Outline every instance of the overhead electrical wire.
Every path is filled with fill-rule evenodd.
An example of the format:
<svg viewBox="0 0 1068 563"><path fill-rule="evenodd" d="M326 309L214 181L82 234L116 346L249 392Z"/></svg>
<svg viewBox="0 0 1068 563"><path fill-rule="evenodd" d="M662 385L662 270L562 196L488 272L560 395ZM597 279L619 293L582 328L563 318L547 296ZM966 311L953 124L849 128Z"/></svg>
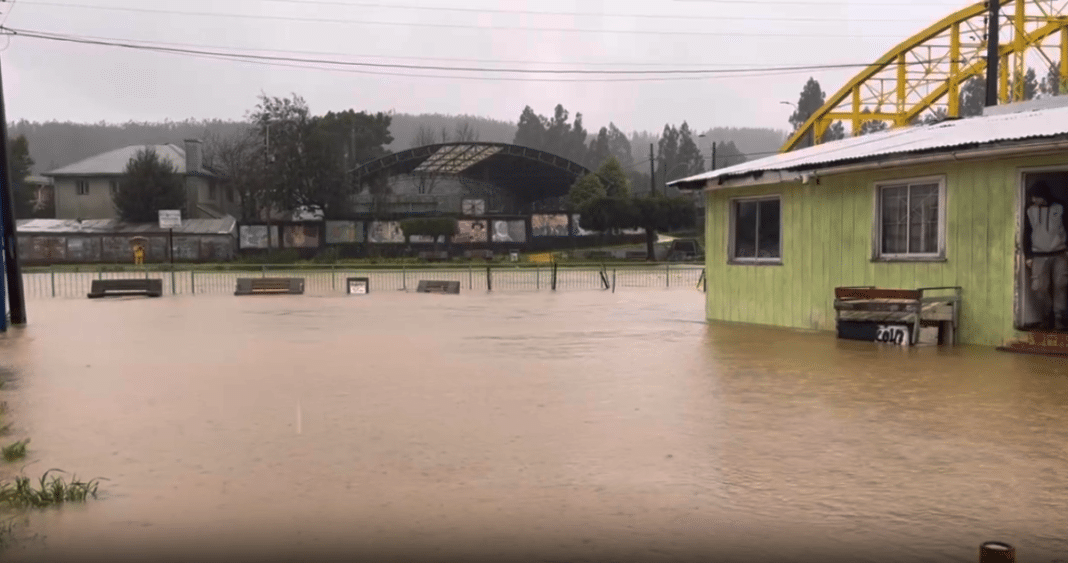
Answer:
<svg viewBox="0 0 1068 563"><path fill-rule="evenodd" d="M761 37L776 38L825 37L856 38L858 34L812 33L784 33L715 31L608 29L569 27L550 27L454 24L442 23L378 21L322 17L257 14L240 14L220 12L202 12L167 10L159 10L147 8L103 6L79 4L44 2L24 2L19 6L48 6L69 8L178 16L270 20L275 21L323 23L454 29L476 29L480 30L604 34L671 36L720 37ZM878 38L898 38L900 35L880 35L864 33L863 37Z"/></svg>
<svg viewBox="0 0 1068 563"><path fill-rule="evenodd" d="M868 67L869 63L809 65L720 69L666 69L662 70L606 69L543 69L399 64L366 62L285 56L236 53L193 47L169 47L139 44L121 40L92 39L79 36L3 27L2 31L14 36L60 42L112 47L234 61L325 70L344 71L395 76L489 80L582 82L701 80L718 77L737 77L769 76L826 70ZM461 73L538 75L577 75L588 77L579 79L539 78L509 76L483 76L411 74L411 71L427 71ZM628 76L631 78L587 78L591 75L600 76ZM913 65L927 65L932 61L912 61ZM410 71L406 73L396 72L386 73L381 70Z"/></svg>
<svg viewBox="0 0 1068 563"><path fill-rule="evenodd" d="M350 7L367 7L398 10L433 11L479 14L524 15L555 17L572 17L692 21L775 21L798 22L909 22L926 21L926 18L843 18L749 15L684 15L615 13L518 10L511 10L496 8L473 8L438 6L426 6L355 2L351 3L322 0L305 1L297 0L260 0L262 1L306 6L311 5L324 5ZM213 14L213 12L188 12L173 10L160 10L122 6L105 6L41 0L23 2L22 6L40 6L125 11L200 16ZM228 17L275 18L262 14L220 14ZM360 20L340 20L360 22ZM329 18L333 21L340 21L334 18Z"/></svg>

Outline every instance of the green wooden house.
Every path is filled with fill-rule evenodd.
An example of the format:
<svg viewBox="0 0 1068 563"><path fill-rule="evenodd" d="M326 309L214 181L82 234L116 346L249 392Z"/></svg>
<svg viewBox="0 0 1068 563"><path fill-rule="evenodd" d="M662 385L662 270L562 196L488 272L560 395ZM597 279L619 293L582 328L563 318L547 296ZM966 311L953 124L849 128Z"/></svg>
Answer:
<svg viewBox="0 0 1068 563"><path fill-rule="evenodd" d="M1068 108L1065 100L1053 98L989 109L983 116L894 129L793 151L672 182L679 189L704 189L706 196L707 319L821 330L836 330L835 287L872 286L883 288L962 287L957 343L1000 346L1032 337L1052 311L1052 296L1034 291L1022 249L1028 190L1040 180L1050 185L1053 197L1068 205Z"/></svg>

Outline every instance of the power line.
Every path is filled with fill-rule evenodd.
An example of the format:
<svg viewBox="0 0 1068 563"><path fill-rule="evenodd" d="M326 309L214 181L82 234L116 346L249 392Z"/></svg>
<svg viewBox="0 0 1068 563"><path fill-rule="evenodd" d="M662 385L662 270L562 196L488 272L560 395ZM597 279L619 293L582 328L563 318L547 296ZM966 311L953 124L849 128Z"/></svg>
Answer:
<svg viewBox="0 0 1068 563"><path fill-rule="evenodd" d="M251 62L327 70L347 70L373 74L435 78L507 80L533 80L528 78L494 76L482 77L371 72L362 68L416 71L436 71L474 73L496 73L538 75L556 74L575 75L637 75L641 78L610 78L572 80L550 79L556 81L652 81L705 79L715 77L739 77L768 76L825 70L867 67L870 63L813 65L724 69L611 70L543 69L461 67L363 62L270 55L232 53L196 48L184 48L143 45L117 40L105 40L11 28L1 28L14 36L69 43L116 47L135 50L150 51L236 61ZM929 64L929 61L916 61L908 64Z"/></svg>
<svg viewBox="0 0 1068 563"><path fill-rule="evenodd" d="M80 34L76 36L52 32L34 31L34 33L63 37L74 37L105 42L126 42L143 46L155 46L257 53L280 53L290 55L329 55L360 58L423 61L438 61L464 63L507 64L538 65L605 66L666 67L708 67L707 63L690 63L682 62L674 63L626 61L622 62L586 61L562 62L526 60L522 59L493 59L389 55L357 54L333 51L297 50L215 45L108 37ZM760 68L759 64L741 62L716 63L717 70L721 68ZM805 67L800 63L784 63L780 66L793 67ZM15 31L12 27L5 29Z"/></svg>
<svg viewBox="0 0 1068 563"><path fill-rule="evenodd" d="M678 15L654 14L635 14L602 12L542 11L519 9L451 7L402 4L389 4L378 2L345 2L334 0L259 0L263 2L305 6L313 5L370 8L416 11L431 11L476 14L486 14L581 17L698 21L741 20L770 21L834 21L907 22L926 21L926 18L831 18L809 17ZM734 0L723 0L728 3L756 6L767 4L798 4L836 6L832 3L792 2L757 2ZM90 7L86 5L43 1L23 3L26 5L57 6L64 7ZM904 7L909 3L903 3L889 4ZM108 7L92 6L93 8L108 9ZM867 6L877 4L863 4Z"/></svg>
<svg viewBox="0 0 1068 563"><path fill-rule="evenodd" d="M453 29L474 29L483 30L573 33L669 36L720 37L771 37L778 38L825 37L857 38L858 34L835 34L831 33L793 34L757 32L750 33L734 32L690 31L666 31L619 29L606 29L567 27L529 27L525 26L479 25L412 22L399 22L360 20L320 17L255 14L241 14L217 12L194 12L125 7L109 7L77 4L42 2L22 2L20 6L45 6L178 16L271 20L275 21L324 23ZM865 38L899 38L901 35L885 35L863 34Z"/></svg>

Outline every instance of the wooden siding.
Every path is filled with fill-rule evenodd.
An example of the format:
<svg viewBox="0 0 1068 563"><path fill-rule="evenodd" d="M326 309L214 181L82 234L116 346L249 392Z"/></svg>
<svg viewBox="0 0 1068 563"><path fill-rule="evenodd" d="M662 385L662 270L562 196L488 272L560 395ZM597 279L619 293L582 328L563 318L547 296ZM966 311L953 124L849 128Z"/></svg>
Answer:
<svg viewBox="0 0 1068 563"><path fill-rule="evenodd" d="M1001 345L1020 335L1014 328L1015 254L1019 232L1019 194L1022 169L1066 166L1067 153L1057 156L962 162L860 172L822 177L819 185L794 183L713 191L707 194L706 238L707 316L711 319L819 330L834 330L833 289L838 286L861 285L908 289L933 286L961 285L963 303L959 337L962 344ZM886 262L873 260L875 229L875 185L881 182L931 177L945 177L945 261L932 262ZM776 194L782 197L782 265L728 265L730 202L732 198Z"/></svg>

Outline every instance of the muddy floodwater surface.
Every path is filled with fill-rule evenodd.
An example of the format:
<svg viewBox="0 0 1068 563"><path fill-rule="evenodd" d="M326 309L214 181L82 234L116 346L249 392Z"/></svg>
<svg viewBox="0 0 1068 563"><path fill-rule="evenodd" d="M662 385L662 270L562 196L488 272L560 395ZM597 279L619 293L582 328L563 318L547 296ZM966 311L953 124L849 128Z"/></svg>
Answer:
<svg viewBox="0 0 1068 563"><path fill-rule="evenodd" d="M29 303L30 325L0 337L0 368L9 372L4 392L14 437L32 437L27 461L4 468L34 477L52 467L105 479L98 500L31 515L24 532L35 535L3 554L10 561L112 560L190 561L245 558L323 560L350 554L372 560L448 561L977 561L979 544L996 539L1016 546L1018 562L1068 561L1068 362L1052 358L1013 355L982 348L906 348L836 340L833 334L704 322L703 293L681 289L667 291L428 295L392 291L359 296L181 296L147 300L138 298L33 300Z"/></svg>

